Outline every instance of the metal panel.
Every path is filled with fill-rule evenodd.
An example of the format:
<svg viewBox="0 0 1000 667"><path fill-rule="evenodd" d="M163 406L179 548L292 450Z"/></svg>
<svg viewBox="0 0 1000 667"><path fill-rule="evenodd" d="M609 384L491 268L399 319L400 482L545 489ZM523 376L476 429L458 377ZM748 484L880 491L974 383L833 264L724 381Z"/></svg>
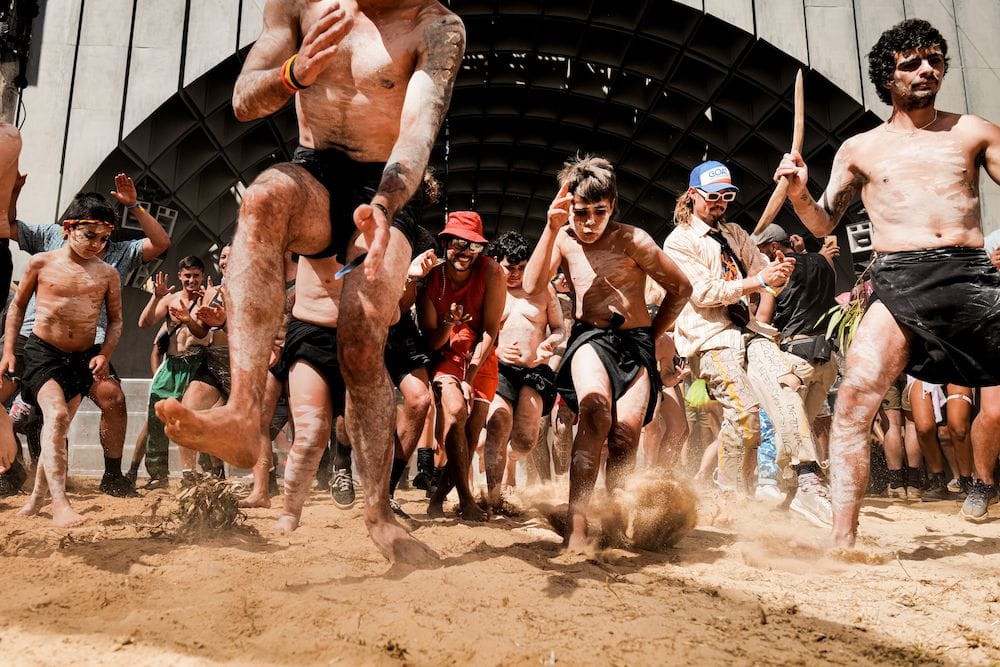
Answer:
<svg viewBox="0 0 1000 667"><path fill-rule="evenodd" d="M954 61L959 53L959 36L951 2L942 2L938 0L905 0L906 17L926 19L942 34L949 46L949 53ZM951 67L936 100L936 108L962 113L967 112L967 101L965 91L965 83L961 75L960 56L958 67ZM983 8L989 3L979 2Z"/></svg>
<svg viewBox="0 0 1000 667"><path fill-rule="evenodd" d="M243 0L243 4L239 39L239 47L243 48L254 42L260 34L263 26L263 12L264 0Z"/></svg>
<svg viewBox="0 0 1000 667"><path fill-rule="evenodd" d="M861 67L860 74L865 106L883 118L888 118L891 108L880 100L874 86L868 79L868 68L867 55L883 31L902 20L906 17L902 0L856 0L855 5L860 63Z"/></svg>
<svg viewBox="0 0 1000 667"><path fill-rule="evenodd" d="M184 68L184 86L188 85L234 52L237 40L237 22L239 6L235 0L197 0L190 3L190 14L188 24L187 49Z"/></svg>
<svg viewBox="0 0 1000 667"><path fill-rule="evenodd" d="M67 138L59 210L63 209L118 143L132 10L132 0L103 0L85 3Z"/></svg>
<svg viewBox="0 0 1000 667"><path fill-rule="evenodd" d="M171 95L176 92L179 79L185 8L185 0L138 0L135 23L123 132L126 136Z"/></svg>
<svg viewBox="0 0 1000 667"><path fill-rule="evenodd" d="M859 64L853 5L852 0L805 0L805 11L809 50L809 61L811 66L859 102L863 102L859 74Z"/></svg>
<svg viewBox="0 0 1000 667"><path fill-rule="evenodd" d="M758 36L788 53L807 65L809 60L805 26L805 12L801 0L755 0L756 24Z"/></svg>
<svg viewBox="0 0 1000 667"><path fill-rule="evenodd" d="M753 0L705 0L705 12L718 17L750 33L754 33L754 11Z"/></svg>

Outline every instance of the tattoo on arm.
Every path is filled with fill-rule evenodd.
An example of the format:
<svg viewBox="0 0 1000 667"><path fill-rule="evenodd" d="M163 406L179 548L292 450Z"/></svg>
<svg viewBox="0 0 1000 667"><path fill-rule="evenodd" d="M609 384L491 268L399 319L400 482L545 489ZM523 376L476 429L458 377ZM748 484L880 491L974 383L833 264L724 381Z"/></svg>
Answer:
<svg viewBox="0 0 1000 667"><path fill-rule="evenodd" d="M852 181L840 189L834 196L832 206L827 205L826 209L834 223L838 222L856 196L858 190L857 181Z"/></svg>

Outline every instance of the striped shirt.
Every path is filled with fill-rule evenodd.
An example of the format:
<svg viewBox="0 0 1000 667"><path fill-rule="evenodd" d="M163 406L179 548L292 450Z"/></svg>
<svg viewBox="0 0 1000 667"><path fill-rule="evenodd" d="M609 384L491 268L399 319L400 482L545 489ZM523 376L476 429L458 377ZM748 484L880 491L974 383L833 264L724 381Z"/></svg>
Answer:
<svg viewBox="0 0 1000 667"><path fill-rule="evenodd" d="M740 349L743 345L741 329L733 325L725 307L742 299L742 279L726 280L720 244L707 235L711 229L703 220L693 217L688 225L677 225L664 242L664 250L686 275L692 286L692 295L676 321L675 340L678 355L688 358L703 350L722 348ZM735 223L726 223L721 226L722 233L751 276L758 274L768 263L743 229Z"/></svg>

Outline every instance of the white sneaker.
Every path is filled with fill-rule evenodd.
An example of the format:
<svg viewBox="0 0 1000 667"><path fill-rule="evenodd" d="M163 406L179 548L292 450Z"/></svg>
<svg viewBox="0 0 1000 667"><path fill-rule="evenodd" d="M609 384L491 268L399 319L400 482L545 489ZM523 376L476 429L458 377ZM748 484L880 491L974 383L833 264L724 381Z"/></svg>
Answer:
<svg viewBox="0 0 1000 667"><path fill-rule="evenodd" d="M760 502L772 508L779 507L786 499L786 494L780 490L778 486L773 484L757 485L755 492L755 499Z"/></svg>
<svg viewBox="0 0 1000 667"><path fill-rule="evenodd" d="M796 494L788 508L798 513L819 527L832 527L832 506L828 497L828 491L814 474L800 477L800 485Z"/></svg>

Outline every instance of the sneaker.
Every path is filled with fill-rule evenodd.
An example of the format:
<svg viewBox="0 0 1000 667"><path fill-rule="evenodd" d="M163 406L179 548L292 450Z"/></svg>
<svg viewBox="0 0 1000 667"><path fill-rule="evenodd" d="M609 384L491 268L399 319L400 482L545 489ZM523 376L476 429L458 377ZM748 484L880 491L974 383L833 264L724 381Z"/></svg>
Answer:
<svg viewBox="0 0 1000 667"><path fill-rule="evenodd" d="M432 476L422 470L415 475L410 483L413 488L423 490L429 492L433 484Z"/></svg>
<svg viewBox="0 0 1000 667"><path fill-rule="evenodd" d="M101 492L111 496L120 498L133 497L137 497L138 495L133 482L120 473L105 473L102 478L99 488Z"/></svg>
<svg viewBox="0 0 1000 667"><path fill-rule="evenodd" d="M341 509L349 509L354 505L356 498L353 481L350 469L335 469L333 479L331 485L331 495L336 506Z"/></svg>
<svg viewBox="0 0 1000 667"><path fill-rule="evenodd" d="M160 478L150 478L143 487L143 489L148 491L169 488L169 481L167 477Z"/></svg>
<svg viewBox="0 0 1000 667"><path fill-rule="evenodd" d="M955 498L948 489L942 474L931 474L928 479L927 484L923 490L922 497L922 501L926 502L946 500L952 500Z"/></svg>
<svg viewBox="0 0 1000 667"><path fill-rule="evenodd" d="M949 492L957 494L962 491L962 487L959 478L954 478L947 483L946 487Z"/></svg>
<svg viewBox="0 0 1000 667"><path fill-rule="evenodd" d="M795 496L788 508L798 513L816 525L822 527L832 527L832 509L827 490L820 482L818 476L812 473L799 476L799 487Z"/></svg>
<svg viewBox="0 0 1000 667"><path fill-rule="evenodd" d="M777 485L771 484L757 485L754 496L756 500L772 508L779 507L786 499L786 493L782 492Z"/></svg>
<svg viewBox="0 0 1000 667"><path fill-rule="evenodd" d="M997 501L997 485L986 485L982 480L976 479L969 491L967 497L960 510L960 515L967 520L975 522L986 520L988 515L988 509L989 505Z"/></svg>
<svg viewBox="0 0 1000 667"><path fill-rule="evenodd" d="M412 521L412 517L403 510L398 502L395 498L389 497L389 503L390 507L394 515L399 518L406 521Z"/></svg>

